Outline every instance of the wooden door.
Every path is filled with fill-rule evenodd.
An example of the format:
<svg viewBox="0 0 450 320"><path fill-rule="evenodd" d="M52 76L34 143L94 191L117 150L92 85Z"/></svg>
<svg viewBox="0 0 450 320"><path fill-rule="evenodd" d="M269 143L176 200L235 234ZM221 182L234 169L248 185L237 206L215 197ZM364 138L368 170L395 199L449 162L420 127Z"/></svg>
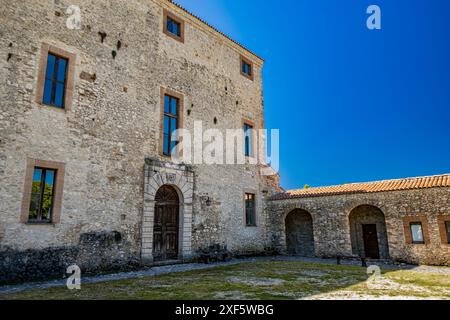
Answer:
<svg viewBox="0 0 450 320"><path fill-rule="evenodd" d="M178 196L172 187L164 186L158 192L156 197L153 244L153 256L155 261L159 261L174 260L178 259L179 222L179 209Z"/></svg>
<svg viewBox="0 0 450 320"><path fill-rule="evenodd" d="M364 246L365 256L366 258L379 259L380 257L377 232L376 224L364 224L363 226L362 224L363 236Z"/></svg>

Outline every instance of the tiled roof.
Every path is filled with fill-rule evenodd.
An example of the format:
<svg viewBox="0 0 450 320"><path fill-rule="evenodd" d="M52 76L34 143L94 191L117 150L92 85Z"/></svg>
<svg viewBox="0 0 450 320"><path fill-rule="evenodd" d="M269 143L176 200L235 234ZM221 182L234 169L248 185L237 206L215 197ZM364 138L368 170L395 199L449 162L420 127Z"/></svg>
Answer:
<svg viewBox="0 0 450 320"><path fill-rule="evenodd" d="M259 59L263 61L265 60L241 44L231 38L199 17L192 13L174 1L172 0L166 0L169 2L173 4L188 14L201 22L211 28L218 33L234 43L246 51L247 51Z"/></svg>
<svg viewBox="0 0 450 320"><path fill-rule="evenodd" d="M406 190L442 187L450 187L450 174L445 174L443 175L409 178L360 183L355 183L332 186L320 187L305 189L285 191L287 192L274 195L271 199L274 200L279 200L300 198L317 197L347 194L370 193L391 191Z"/></svg>

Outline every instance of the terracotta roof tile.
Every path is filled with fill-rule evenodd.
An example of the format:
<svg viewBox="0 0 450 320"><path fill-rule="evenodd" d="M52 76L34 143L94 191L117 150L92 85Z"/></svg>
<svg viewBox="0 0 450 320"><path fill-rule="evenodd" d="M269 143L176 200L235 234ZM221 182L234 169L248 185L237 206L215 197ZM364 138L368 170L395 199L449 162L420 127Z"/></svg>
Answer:
<svg viewBox="0 0 450 320"><path fill-rule="evenodd" d="M305 189L285 191L287 192L274 195L271 199L274 200L279 200L299 198L317 197L326 196L346 194L369 193L392 191L418 189L441 187L450 187L450 174L446 174L442 175L400 179L377 181L373 182L345 184L341 185L320 187Z"/></svg>

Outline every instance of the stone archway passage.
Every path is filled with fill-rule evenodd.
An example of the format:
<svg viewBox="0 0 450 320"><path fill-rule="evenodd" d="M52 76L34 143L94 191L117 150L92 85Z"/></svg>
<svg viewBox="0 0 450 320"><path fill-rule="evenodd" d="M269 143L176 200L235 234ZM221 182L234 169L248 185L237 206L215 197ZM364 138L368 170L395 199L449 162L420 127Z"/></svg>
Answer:
<svg viewBox="0 0 450 320"><path fill-rule="evenodd" d="M288 214L285 220L286 232L286 240L287 250L289 254L307 257L311 257L315 255L314 245L313 226L313 221L312 217L309 212L299 209L295 209Z"/></svg>
<svg viewBox="0 0 450 320"><path fill-rule="evenodd" d="M353 254L363 257L375 259L389 259L389 254L387 234L384 214L379 208L368 205L361 205L352 210L349 215L350 233Z"/></svg>
<svg viewBox="0 0 450 320"><path fill-rule="evenodd" d="M165 185L163 186L157 191L155 199L155 211L153 231L153 252L155 261L159 261L174 260L178 259L179 227L179 213L180 207L177 192L173 187Z"/></svg>

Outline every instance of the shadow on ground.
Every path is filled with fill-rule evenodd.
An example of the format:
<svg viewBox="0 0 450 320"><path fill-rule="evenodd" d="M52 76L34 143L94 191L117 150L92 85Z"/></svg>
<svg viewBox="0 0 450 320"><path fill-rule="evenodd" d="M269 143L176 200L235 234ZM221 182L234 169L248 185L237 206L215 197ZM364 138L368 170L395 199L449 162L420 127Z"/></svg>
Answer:
<svg viewBox="0 0 450 320"><path fill-rule="evenodd" d="M171 273L152 276L141 275L136 278L96 283L82 284L82 289L71 291L64 287L32 290L8 294L0 294L0 299L142 299L221 300L262 299L266 300L317 299L450 299L450 268L436 268L424 269L409 267L382 266L380 275L376 272L370 276L364 267L353 265L334 265L327 263L319 263L312 260L284 259L273 259L271 260L257 260L200 270L193 270L180 273Z"/></svg>

